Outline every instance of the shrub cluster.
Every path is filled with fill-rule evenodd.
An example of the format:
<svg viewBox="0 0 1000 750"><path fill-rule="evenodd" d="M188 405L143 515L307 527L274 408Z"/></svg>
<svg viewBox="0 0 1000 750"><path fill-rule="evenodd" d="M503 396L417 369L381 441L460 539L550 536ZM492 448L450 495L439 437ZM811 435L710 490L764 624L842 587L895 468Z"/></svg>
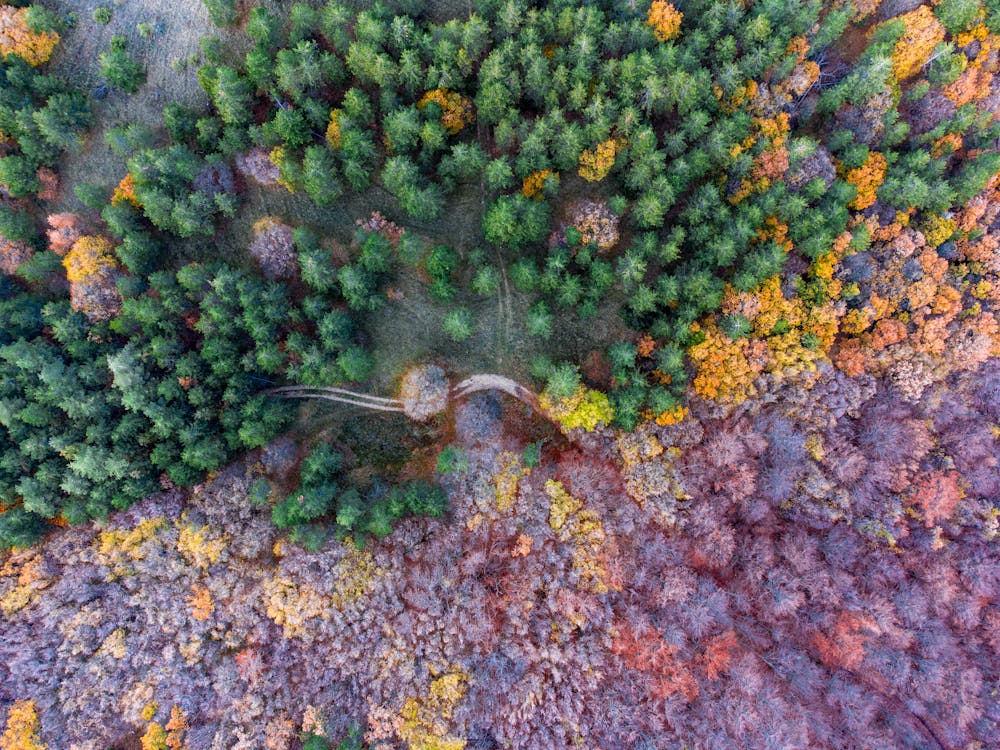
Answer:
<svg viewBox="0 0 1000 750"><path fill-rule="evenodd" d="M395 522L408 515L439 517L447 510L447 497L442 487L421 481L411 481L403 484L389 485L380 480L365 488L360 487L348 477L344 454L326 443L317 443L301 463L298 486L293 493L271 505L272 520L278 528L291 530L290 540L317 550L327 537L329 525L322 520L332 520L335 535L340 539L350 535L360 546L368 534L380 539L391 534Z"/></svg>

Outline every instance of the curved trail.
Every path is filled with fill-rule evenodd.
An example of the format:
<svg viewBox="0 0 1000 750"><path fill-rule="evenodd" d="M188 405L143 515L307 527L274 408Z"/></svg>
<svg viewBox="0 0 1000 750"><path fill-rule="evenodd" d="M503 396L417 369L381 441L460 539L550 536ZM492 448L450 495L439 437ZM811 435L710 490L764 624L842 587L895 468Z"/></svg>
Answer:
<svg viewBox="0 0 1000 750"><path fill-rule="evenodd" d="M372 395L335 387L313 386L285 386L267 390L267 394L282 398L308 399L312 398L332 401L379 411L406 413L403 400ZM479 391L496 390L502 392L524 403L540 414L544 414L536 394L518 382L504 376L493 374L477 374L463 380L449 389L449 400L459 399Z"/></svg>
<svg viewBox="0 0 1000 750"><path fill-rule="evenodd" d="M537 395L526 387L511 379L503 376L491 374L477 374L462 381L453 388L451 394L452 398L461 398L477 391L492 390L499 390L527 404L537 411L541 411Z"/></svg>

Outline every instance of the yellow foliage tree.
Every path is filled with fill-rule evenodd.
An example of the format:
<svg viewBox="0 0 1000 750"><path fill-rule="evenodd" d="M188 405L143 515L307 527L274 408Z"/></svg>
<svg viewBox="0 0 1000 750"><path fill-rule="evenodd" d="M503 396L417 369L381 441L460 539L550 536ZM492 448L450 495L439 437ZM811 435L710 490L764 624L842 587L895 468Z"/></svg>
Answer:
<svg viewBox="0 0 1000 750"><path fill-rule="evenodd" d="M16 585L8 590L0 599L0 613L9 617L32 602L41 591L49 587L53 581L52 577L46 575L42 556L37 556L26 559L15 557L0 568L0 576L17 575Z"/></svg>
<svg viewBox="0 0 1000 750"><path fill-rule="evenodd" d="M349 536L343 541L345 554L335 568L336 579L333 584L330 600L336 608L341 608L363 598L372 588L377 579L385 575L387 570L378 566L369 548L359 549Z"/></svg>
<svg viewBox="0 0 1000 750"><path fill-rule="evenodd" d="M573 570L579 577L578 587L596 593L606 593L609 589L608 572L602 561L602 555L607 537L600 517L596 512L584 508L583 502L571 495L559 481L548 480L543 488L550 501L548 522L560 541L573 544Z"/></svg>
<svg viewBox="0 0 1000 750"><path fill-rule="evenodd" d="M279 171L279 176L276 182L291 193L296 193L296 187L294 182L289 179L287 171L289 156L284 147L278 146L272 149L269 153L269 160Z"/></svg>
<svg viewBox="0 0 1000 750"><path fill-rule="evenodd" d="M370 549L358 549L349 536L343 540L344 557L336 564L335 573L336 577L329 595L307 584L298 582L288 577L278 576L263 583L263 590L267 616L282 627L286 638L291 638L303 633L308 625L308 620L316 618L329 619L332 613L366 596L379 578L386 574L386 570L377 565Z"/></svg>
<svg viewBox="0 0 1000 750"><path fill-rule="evenodd" d="M620 148L618 140L612 138L602 142L596 148L584 150L581 154L579 161L579 175L589 181L599 181L605 178L614 165L617 152Z"/></svg>
<svg viewBox="0 0 1000 750"><path fill-rule="evenodd" d="M923 228L923 234L928 244L933 248L939 246L951 237L955 232L957 228L957 223L955 219L942 216L932 216L926 222Z"/></svg>
<svg viewBox="0 0 1000 750"><path fill-rule="evenodd" d="M842 284L832 276L844 248L839 238L832 250L819 256L810 267L810 279L821 284L823 293L818 301L807 304L800 296L786 297L782 290L780 275L771 276L750 293L740 293L728 286L722 305L723 312L743 315L751 324L750 338L734 340L721 329L714 315L692 327L692 332L702 332L704 339L687 350L696 372L693 384L696 392L703 398L738 404L756 392L754 381L759 374L766 372L783 378L815 370L817 362L827 357L839 330L844 312L834 299L840 292Z"/></svg>
<svg viewBox="0 0 1000 750"><path fill-rule="evenodd" d="M140 739L142 750L181 750L185 747L184 736L189 727L186 715L176 704L172 709L170 718L165 726L155 721L148 724L146 731ZM155 708L147 715L145 711L143 717L148 721L155 713L156 703L150 705Z"/></svg>
<svg viewBox="0 0 1000 750"><path fill-rule="evenodd" d="M329 120L325 135L327 141L330 146L335 149L339 149L341 144L342 136L342 129L339 121L340 109L335 109L330 112Z"/></svg>
<svg viewBox="0 0 1000 750"><path fill-rule="evenodd" d="M263 596L266 603L266 615L283 629L284 638L291 638L304 632L309 620L315 618L329 619L331 608L328 598L311 586L299 584L287 577L278 576L263 583Z"/></svg>
<svg viewBox="0 0 1000 750"><path fill-rule="evenodd" d="M38 66L48 61L59 40L59 35L54 32L34 33L27 27L27 8L17 8L7 5L0 5L0 58L9 54L17 55L33 66Z"/></svg>
<svg viewBox="0 0 1000 750"><path fill-rule="evenodd" d="M75 242L71 250L63 259L63 264L66 270L68 280L73 284L87 283L93 276L117 269L117 262L113 252L113 245L108 238L98 235L82 236Z"/></svg>
<svg viewBox="0 0 1000 750"><path fill-rule="evenodd" d="M81 236L62 260L70 285L70 294L72 309L83 313L92 321L106 320L115 316L121 308L122 300L115 283L120 274L120 268L115 257L111 241L104 236Z"/></svg>
<svg viewBox="0 0 1000 750"><path fill-rule="evenodd" d="M579 386L572 396L564 399L554 399L545 392L539 398L539 406L549 417L558 422L564 431L581 428L589 432L594 430L599 424L609 424L614 417L614 410L608 398L604 393Z"/></svg>
<svg viewBox="0 0 1000 750"><path fill-rule="evenodd" d="M14 702L8 713L5 730L0 739L0 750L45 750L45 746L39 735L40 725L34 701L28 700Z"/></svg>
<svg viewBox="0 0 1000 750"><path fill-rule="evenodd" d="M550 500L550 504L548 520L551 528L558 533L561 533L564 527L571 517L583 510L583 502L569 494L565 489L562 484L554 480L548 480L545 485L545 491Z"/></svg>
<svg viewBox="0 0 1000 750"><path fill-rule="evenodd" d="M407 743L409 750L463 750L467 744L465 739L451 735L449 725L455 708L466 692L468 685L468 675L456 668L432 680L427 694L417 698L409 697L400 711L397 731L400 738Z"/></svg>
<svg viewBox="0 0 1000 750"><path fill-rule="evenodd" d="M896 44L892 56L894 75L900 82L917 74L937 45L944 40L946 33L944 26L938 21L929 5L922 5L917 8L894 19L902 22L906 30Z"/></svg>
<svg viewBox="0 0 1000 750"><path fill-rule="evenodd" d="M203 570L216 563L227 545L223 538L212 538L211 529L208 525L198 528L187 522L185 516L177 523L178 533L177 549L191 565L195 565Z"/></svg>
<svg viewBox="0 0 1000 750"><path fill-rule="evenodd" d="M152 548L148 544L156 539L160 531L166 527L166 521L162 516L141 521L131 530L117 529L101 532L95 541L95 546L98 560L112 568L112 576L130 575L133 571L130 563L143 559Z"/></svg>
<svg viewBox="0 0 1000 750"><path fill-rule="evenodd" d="M497 458L498 470L493 479L495 490L496 506L498 511L505 512L509 510L518 494L519 484L522 477L526 476L530 473L530 469L524 466L520 455L506 450Z"/></svg>
<svg viewBox="0 0 1000 750"><path fill-rule="evenodd" d="M646 22L653 30L656 37L659 41L667 41L679 36L683 13L679 11L670 3L665 0L654 0L649 8Z"/></svg>
<svg viewBox="0 0 1000 750"><path fill-rule="evenodd" d="M147 727L146 731L140 739L141 746L142 750L169 750L166 741L167 735L163 726L156 722L152 722Z"/></svg>

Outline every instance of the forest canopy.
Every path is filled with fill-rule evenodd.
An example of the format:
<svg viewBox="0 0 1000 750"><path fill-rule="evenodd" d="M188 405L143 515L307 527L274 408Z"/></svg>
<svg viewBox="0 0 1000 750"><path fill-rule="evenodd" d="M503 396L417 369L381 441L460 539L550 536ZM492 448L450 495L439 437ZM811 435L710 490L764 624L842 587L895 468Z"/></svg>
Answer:
<svg viewBox="0 0 1000 750"><path fill-rule="evenodd" d="M0 0L0 630L0 750L74 747L462 750L600 748L992 748L1000 738L1000 0L308 0L179 0L167 4Z"/></svg>

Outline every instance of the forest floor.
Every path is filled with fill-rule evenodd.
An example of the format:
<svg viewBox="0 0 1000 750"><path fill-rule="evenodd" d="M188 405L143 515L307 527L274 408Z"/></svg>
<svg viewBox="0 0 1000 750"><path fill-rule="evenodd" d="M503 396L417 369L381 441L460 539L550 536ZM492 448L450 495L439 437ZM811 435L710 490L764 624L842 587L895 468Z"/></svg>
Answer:
<svg viewBox="0 0 1000 750"><path fill-rule="evenodd" d="M64 188L49 210L87 212L70 187L89 181L110 191L126 172L125 161L109 148L104 137L111 128L136 122L160 129L163 107L173 101L197 109L209 105L197 79L197 67L205 62L200 40L211 35L220 36L229 62L237 64L246 40L241 31L214 29L200 0L146 0L139 2L96 0L53 0L53 7L64 16L75 16L75 22L67 29L54 62L54 72L66 76L92 93L98 122L81 148L63 158L59 168ZM462 290L450 306L437 303L428 297L426 285L405 268L391 284L401 297L370 317L366 325L379 366L374 388L389 392L403 371L416 361L435 361L459 377L480 371L495 371L525 381L529 362L537 354L580 362L625 332L612 302L593 319L583 321L571 310L553 310L558 339L544 340L528 336L523 324L532 298L515 290L505 275L498 295L486 299ZM362 194L350 193L331 207L320 208L305 195L250 184L244 190L238 215L214 236L174 242L167 266L218 258L249 268L254 263L247 250L252 240L254 222L272 215L294 226L308 225L329 239L348 244L358 221L377 211L435 244L448 244L465 257L481 240L481 218L485 203L480 187L469 185L450 198L443 217L432 223L413 222L402 215L393 197L376 185ZM117 34L127 37L129 53L147 69L147 82L133 96L113 89L100 99L99 57ZM475 319L476 333L464 342L453 342L443 335L443 319L454 304L469 308ZM432 0L426 11L435 20L467 16L472 10L467 0ZM95 8L111 7L112 21L104 27L92 18ZM501 248L489 260L505 271L509 260ZM275 13L287 13L289 6L272 0L263 4ZM568 201L586 186L568 185ZM149 24L155 33L144 38L138 25ZM468 277L459 286L468 288Z"/></svg>

